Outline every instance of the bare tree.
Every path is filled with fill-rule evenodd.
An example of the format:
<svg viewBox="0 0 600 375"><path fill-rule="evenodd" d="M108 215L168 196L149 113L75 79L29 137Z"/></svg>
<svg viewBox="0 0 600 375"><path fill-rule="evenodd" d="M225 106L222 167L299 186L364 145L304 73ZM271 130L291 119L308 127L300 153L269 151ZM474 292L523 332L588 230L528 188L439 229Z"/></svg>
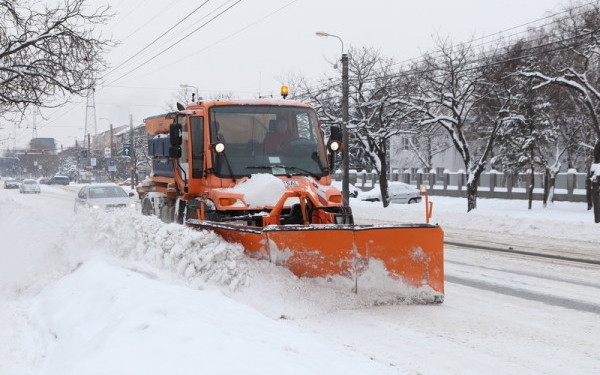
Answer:
<svg viewBox="0 0 600 375"><path fill-rule="evenodd" d="M95 31L96 26L105 23L112 15L108 6L89 12L85 0L65 0L54 8L31 0L0 0L0 116L11 114L23 114L29 106L46 107L54 107L65 103L70 94L84 96L93 88L100 72L107 67L102 53L115 44L110 40L105 39Z"/></svg>
<svg viewBox="0 0 600 375"><path fill-rule="evenodd" d="M494 113L492 119L483 124L473 120L473 111L481 101L489 95L489 88L485 81L483 71L475 64L476 58L475 52L470 44L451 45L447 40L436 39L437 48L435 52L425 56L422 63L415 70L420 80L420 94L411 98L414 108L422 114L417 126L421 127L435 125L441 126L448 134L456 150L463 160L467 175L467 212L476 208L477 189L479 177L484 170L493 145L498 128L502 122L501 109Z"/></svg>
<svg viewBox="0 0 600 375"><path fill-rule="evenodd" d="M374 167L379 177L383 207L387 207L390 203L388 184L388 177L389 167L388 162L389 144L390 138L403 132L402 125L407 123L412 111L404 100L396 95L399 75L392 71L394 64L392 60L383 58L378 51L368 48L350 49L349 77L350 97L350 120L347 126L350 137L351 154L365 156ZM317 92L312 96L313 100L318 102L317 109L320 117L327 123L336 124L341 123L341 114L338 96L332 96L331 90Z"/></svg>
<svg viewBox="0 0 600 375"><path fill-rule="evenodd" d="M535 63L524 66L517 72L522 76L534 79L538 83L533 89L540 89L550 86L557 86L571 92L573 96L587 111L590 121L590 127L595 135L597 148L600 143L600 88L598 84L600 77L598 73L600 66L600 42L598 38L600 34L600 5L596 3L590 3L582 11L581 7L568 9L566 16L557 20L552 30L553 34L552 53L540 54ZM591 193L592 183L588 178L588 207L596 210ZM591 169L588 169L589 175L592 175Z"/></svg>
<svg viewBox="0 0 600 375"><path fill-rule="evenodd" d="M390 59L384 59L378 52L371 49L360 49L353 52L350 67L353 76L350 81L352 104L353 109L350 122L349 130L360 147L366 151L366 155L372 161L379 176L380 188L383 206L387 207L390 203L390 198L388 186L389 160L389 142L392 137L406 132L406 127L415 111L406 100L407 91L398 89L407 87L402 80L405 76L393 71L394 62Z"/></svg>

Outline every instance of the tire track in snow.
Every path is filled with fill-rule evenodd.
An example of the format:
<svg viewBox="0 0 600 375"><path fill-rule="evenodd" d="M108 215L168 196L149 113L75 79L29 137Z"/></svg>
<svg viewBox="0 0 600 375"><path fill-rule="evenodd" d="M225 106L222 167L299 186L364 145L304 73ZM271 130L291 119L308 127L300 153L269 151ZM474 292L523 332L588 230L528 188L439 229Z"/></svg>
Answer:
<svg viewBox="0 0 600 375"><path fill-rule="evenodd" d="M450 275L445 275L445 281L492 292L543 303L550 305L571 309L584 312L588 312L600 315L600 305L586 302L543 294L512 288L507 286L489 283L482 281L478 281Z"/></svg>

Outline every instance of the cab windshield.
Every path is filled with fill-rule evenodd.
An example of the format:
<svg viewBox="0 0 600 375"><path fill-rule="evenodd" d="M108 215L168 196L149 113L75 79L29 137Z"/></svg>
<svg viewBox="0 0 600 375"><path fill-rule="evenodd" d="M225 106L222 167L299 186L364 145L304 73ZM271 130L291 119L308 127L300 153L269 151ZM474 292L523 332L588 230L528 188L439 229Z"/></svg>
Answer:
<svg viewBox="0 0 600 375"><path fill-rule="evenodd" d="M224 152L214 154L215 162L215 174L220 177L240 177L260 173L270 173L276 175L304 175L319 178L328 174L325 149L314 110L304 107L265 105L230 105L213 107L210 112L211 144L224 143Z"/></svg>

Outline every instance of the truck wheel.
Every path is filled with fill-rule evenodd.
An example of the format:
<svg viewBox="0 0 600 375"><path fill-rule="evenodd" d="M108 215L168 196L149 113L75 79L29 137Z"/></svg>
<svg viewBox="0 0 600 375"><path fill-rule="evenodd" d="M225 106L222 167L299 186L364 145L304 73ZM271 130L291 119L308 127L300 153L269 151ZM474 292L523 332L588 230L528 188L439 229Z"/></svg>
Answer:
<svg viewBox="0 0 600 375"><path fill-rule="evenodd" d="M172 223L174 220L175 210L175 206L172 204L168 204L166 201L165 204L161 207L160 212L160 219L165 223Z"/></svg>
<svg viewBox="0 0 600 375"><path fill-rule="evenodd" d="M145 197L142 202L141 208L142 212L143 215L148 216L152 216L155 214L154 205L153 201L149 198Z"/></svg>
<svg viewBox="0 0 600 375"><path fill-rule="evenodd" d="M177 203L177 208L178 208L177 212L176 223L179 224L183 224L184 222L184 218L186 214L186 201L182 200L178 200Z"/></svg>

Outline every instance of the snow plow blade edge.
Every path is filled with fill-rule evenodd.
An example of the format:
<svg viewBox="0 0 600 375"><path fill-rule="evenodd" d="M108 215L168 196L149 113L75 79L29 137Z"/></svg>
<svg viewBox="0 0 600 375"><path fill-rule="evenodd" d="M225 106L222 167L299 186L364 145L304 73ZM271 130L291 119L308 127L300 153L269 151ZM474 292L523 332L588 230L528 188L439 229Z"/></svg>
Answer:
<svg viewBox="0 0 600 375"><path fill-rule="evenodd" d="M298 277L324 277L338 275L358 281L356 287L360 290L360 276L372 261L381 261L389 277L415 288L428 286L443 297L444 290L443 251L443 231L438 225L422 224L390 225L375 226L369 225L290 225L268 226L263 228L198 220L188 220L187 225L197 228L213 230L229 242L241 243L249 255L270 261L288 268Z"/></svg>

